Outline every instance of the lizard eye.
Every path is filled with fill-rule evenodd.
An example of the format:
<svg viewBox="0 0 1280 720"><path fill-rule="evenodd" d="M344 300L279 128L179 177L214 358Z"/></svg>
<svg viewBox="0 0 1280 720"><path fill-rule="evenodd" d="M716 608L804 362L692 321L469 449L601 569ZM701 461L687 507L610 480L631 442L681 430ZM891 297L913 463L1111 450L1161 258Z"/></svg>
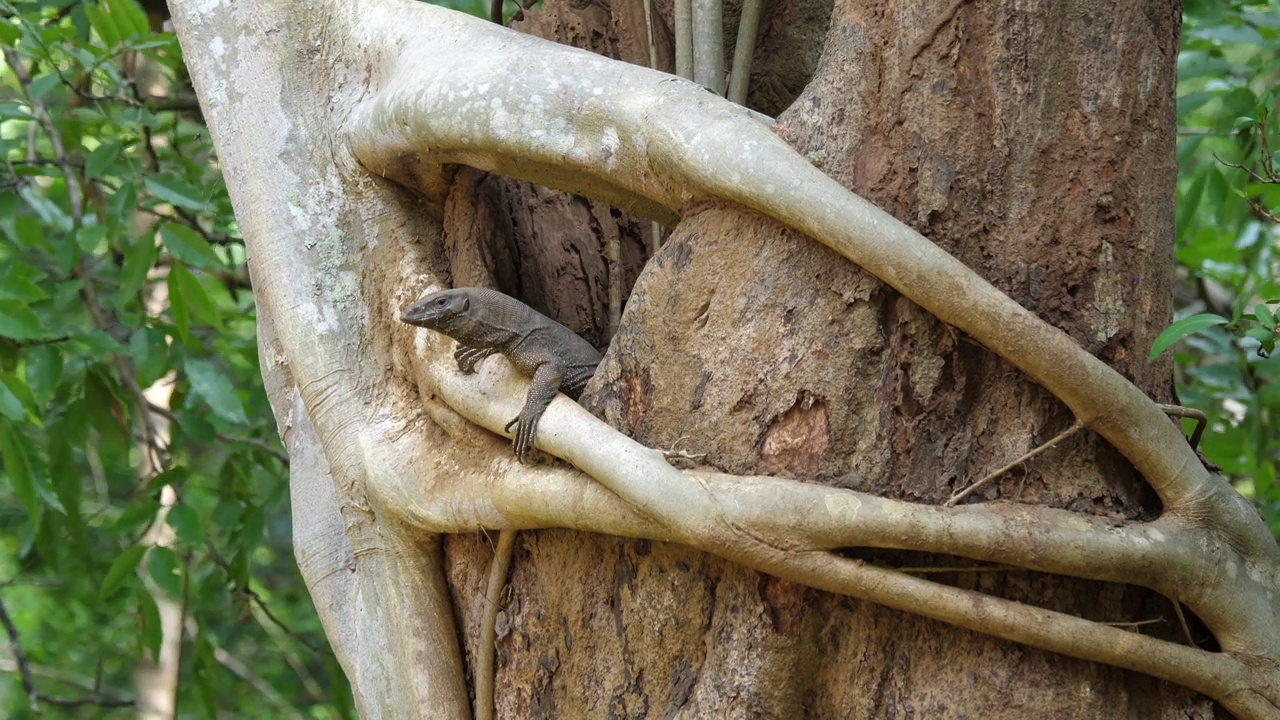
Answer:
<svg viewBox="0 0 1280 720"><path fill-rule="evenodd" d="M446 305L447 301L447 298L443 297L441 297L437 299L435 304L438 306L442 306Z"/></svg>

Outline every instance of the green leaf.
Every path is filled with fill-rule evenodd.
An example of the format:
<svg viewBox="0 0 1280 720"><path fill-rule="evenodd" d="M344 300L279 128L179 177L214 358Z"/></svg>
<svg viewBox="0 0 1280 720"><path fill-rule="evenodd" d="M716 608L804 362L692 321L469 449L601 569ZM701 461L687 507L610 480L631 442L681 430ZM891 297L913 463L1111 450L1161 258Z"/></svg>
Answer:
<svg viewBox="0 0 1280 720"><path fill-rule="evenodd" d="M167 522L174 530L179 540L188 546L197 547L203 542L204 534L203 527L198 513L191 506L184 504L177 504L170 509L166 518Z"/></svg>
<svg viewBox="0 0 1280 720"><path fill-rule="evenodd" d="M83 547L86 540L82 519L80 517L80 510L83 488L80 475L74 463L71 447L66 438L54 428L50 428L47 452L49 459L49 475L52 481L56 495L67 516L72 539L79 546Z"/></svg>
<svg viewBox="0 0 1280 720"><path fill-rule="evenodd" d="M151 548L148 558L148 572L151 578L164 593L173 600L181 597L182 587L181 566L176 555L169 547L156 546Z"/></svg>
<svg viewBox="0 0 1280 720"><path fill-rule="evenodd" d="M209 243L198 233L186 226L175 223L167 222L161 226L160 233L166 247L174 257L188 264L201 268L218 267L223 264Z"/></svg>
<svg viewBox="0 0 1280 720"><path fill-rule="evenodd" d="M1244 336L1252 338L1260 342L1264 342L1272 338L1274 334L1273 330L1267 327L1257 326L1248 329L1244 334Z"/></svg>
<svg viewBox="0 0 1280 720"><path fill-rule="evenodd" d="M21 29L10 23L7 18L0 21L0 43L13 48L22 34Z"/></svg>
<svg viewBox="0 0 1280 720"><path fill-rule="evenodd" d="M0 371L0 413L17 422L32 421L36 424L40 424L36 412L36 404L30 389L24 381L11 373ZM17 414L11 414L15 409Z"/></svg>
<svg viewBox="0 0 1280 720"><path fill-rule="evenodd" d="M1206 135L1194 135L1180 140L1177 144L1176 155L1176 159L1181 171L1186 172L1186 166L1197 150L1203 143Z"/></svg>
<svg viewBox="0 0 1280 720"><path fill-rule="evenodd" d="M37 408L43 408L51 401L62 377L63 369L63 353L57 348L48 344L32 347L26 352L24 360L26 383L30 388Z"/></svg>
<svg viewBox="0 0 1280 720"><path fill-rule="evenodd" d="M1227 319L1217 315L1205 313L1201 313L1176 321L1158 336L1153 343L1152 350L1149 357L1149 361L1153 361L1166 349L1179 340L1187 336L1211 327L1228 323Z"/></svg>
<svg viewBox="0 0 1280 720"><path fill-rule="evenodd" d="M188 478L190 474L188 469L183 466L176 466L154 476L146 485L145 492L150 493L155 491L167 485L181 486L184 481Z"/></svg>
<svg viewBox="0 0 1280 720"><path fill-rule="evenodd" d="M51 91L62 83L61 77L58 74L50 72L36 77L29 83L29 91L33 101L37 101L41 100Z"/></svg>
<svg viewBox="0 0 1280 720"><path fill-rule="evenodd" d="M147 548L140 545L135 545L122 552L111 564L102 583L99 593L99 597L104 600L111 596L131 574L136 571Z"/></svg>
<svg viewBox="0 0 1280 720"><path fill-rule="evenodd" d="M6 373L0 373L0 414L18 423L25 422L27 414L23 404L16 393L12 391L4 381L4 377L10 375Z"/></svg>
<svg viewBox="0 0 1280 720"><path fill-rule="evenodd" d="M32 303L49 298L47 293L33 281L20 276L15 271L19 266L10 266L8 271L0 281L0 299L10 299L19 301L23 303Z"/></svg>
<svg viewBox="0 0 1280 720"><path fill-rule="evenodd" d="M119 154L122 146L117 142L111 141L100 145L85 158L85 172L89 179L102 178L112 162Z"/></svg>
<svg viewBox="0 0 1280 720"><path fill-rule="evenodd" d="M1182 196L1178 198L1175 222L1178 241L1184 240L1194 218L1207 181L1207 174L1202 173L1197 175L1195 179Z"/></svg>
<svg viewBox="0 0 1280 720"><path fill-rule="evenodd" d="M169 348L165 333L157 328L144 327L138 329L130 339L129 350L134 359L140 385L146 387L157 381L170 370Z"/></svg>
<svg viewBox="0 0 1280 720"><path fill-rule="evenodd" d="M1225 176L1218 168L1214 167L1206 171L1206 181L1203 198L1200 204L1211 217L1220 217L1223 212L1225 202L1228 192L1228 186Z"/></svg>
<svg viewBox="0 0 1280 720"><path fill-rule="evenodd" d="M1216 97L1216 94L1211 92L1200 92L1196 93L1191 93L1178 97L1176 103L1176 114L1179 119L1183 118Z"/></svg>
<svg viewBox="0 0 1280 720"><path fill-rule="evenodd" d="M1277 323L1277 318L1273 311L1266 304L1260 303L1255 308L1255 315L1260 323L1269 328L1274 329Z"/></svg>
<svg viewBox="0 0 1280 720"><path fill-rule="evenodd" d="M221 329L221 319L213 302L198 279L181 264L175 263L170 270L170 293L171 301L174 294L180 294L192 316L197 320L215 328Z"/></svg>
<svg viewBox="0 0 1280 720"><path fill-rule="evenodd" d="M185 374L193 392L207 403L217 416L231 422L242 424L249 422L242 405L231 383L223 373L210 362L197 359L189 359L184 364Z"/></svg>
<svg viewBox="0 0 1280 720"><path fill-rule="evenodd" d="M194 656L196 689L205 711L206 717L211 718L219 717L219 693L216 685L218 666L214 658L214 647L204 632L197 634Z"/></svg>
<svg viewBox="0 0 1280 720"><path fill-rule="evenodd" d="M45 235L45 227L42 223L41 218L30 215L20 215L14 221L14 234L17 241L26 247L33 248L43 243Z"/></svg>
<svg viewBox="0 0 1280 720"><path fill-rule="evenodd" d="M135 594L141 631L140 639L144 650L149 651L151 658L158 658L163 637L163 632L157 605L151 593L144 588L139 588Z"/></svg>
<svg viewBox="0 0 1280 720"><path fill-rule="evenodd" d="M148 234L143 237L139 238L126 249L124 263L120 277L120 296L131 297L137 294L142 288L159 255L159 247L154 241L152 235Z"/></svg>
<svg viewBox="0 0 1280 720"><path fill-rule="evenodd" d="M207 204L201 193L184 181L172 175L152 175L145 178L144 184L154 197L175 206L191 210L202 210L206 208Z"/></svg>
<svg viewBox="0 0 1280 720"><path fill-rule="evenodd" d="M132 35L142 35L148 33L150 29L145 14L137 4L131 0L110 0L109 7L117 27L121 32L122 37L128 37Z"/></svg>
<svg viewBox="0 0 1280 720"><path fill-rule="evenodd" d="M0 301L0 336L8 337L17 340L31 340L46 339L51 337L37 316L25 305L14 300L5 299Z"/></svg>
<svg viewBox="0 0 1280 720"><path fill-rule="evenodd" d="M152 498L140 499L128 505L120 515L113 519L109 526L113 531L123 534L134 534L152 522L161 508L159 501Z"/></svg>
<svg viewBox="0 0 1280 720"><path fill-rule="evenodd" d="M248 552L252 551L261 541L265 527L265 516L261 506L249 504L245 509L240 522L240 531L241 551Z"/></svg>
<svg viewBox="0 0 1280 720"><path fill-rule="evenodd" d="M99 8L96 4L86 3L84 9L91 26L107 48L112 48L120 42L121 36L114 20L109 13Z"/></svg>
<svg viewBox="0 0 1280 720"><path fill-rule="evenodd" d="M190 310L178 284L177 277L170 272L167 281L169 296L169 304L174 323L174 331L180 341L184 344L191 342L190 329L191 321Z"/></svg>
<svg viewBox="0 0 1280 720"><path fill-rule="evenodd" d="M76 234L76 242L83 251L88 254L99 254L106 250L107 227L96 224L87 224L81 226Z"/></svg>
<svg viewBox="0 0 1280 720"><path fill-rule="evenodd" d="M238 501L226 498L222 498L218 503L212 512L212 525L216 527L239 527L241 519L245 510L243 505Z"/></svg>
<svg viewBox="0 0 1280 720"><path fill-rule="evenodd" d="M30 462L20 437L18 437L19 429L8 422L2 422L0 426L0 455L3 459L4 470L15 493L25 508L29 517L33 522L37 519L39 510L36 484Z"/></svg>
<svg viewBox="0 0 1280 720"><path fill-rule="evenodd" d="M106 365L102 365L90 370L86 373L83 387L86 411L93 426L102 436L102 445L109 446L116 443L122 445L129 442L130 428L127 416L127 407L117 391L117 384Z"/></svg>
<svg viewBox="0 0 1280 720"><path fill-rule="evenodd" d="M133 217L137 200L137 188L133 180L123 180L121 185L111 197L109 204L109 212L110 222L117 224L126 223L128 218Z"/></svg>
<svg viewBox="0 0 1280 720"><path fill-rule="evenodd" d="M90 425L87 401L80 397L67 404L66 409L61 419L63 435L68 442L78 446L84 446L88 441Z"/></svg>
<svg viewBox="0 0 1280 720"><path fill-rule="evenodd" d="M181 430L188 438L205 443L210 443L216 441L217 431L209 421L212 416L201 411L182 414Z"/></svg>

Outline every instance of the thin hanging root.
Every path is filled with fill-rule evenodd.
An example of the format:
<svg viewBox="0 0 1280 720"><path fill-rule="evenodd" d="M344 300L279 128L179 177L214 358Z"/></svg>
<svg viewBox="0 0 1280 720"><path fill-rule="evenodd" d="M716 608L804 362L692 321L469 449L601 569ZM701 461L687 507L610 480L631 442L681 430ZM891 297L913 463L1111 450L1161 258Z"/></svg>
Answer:
<svg viewBox="0 0 1280 720"><path fill-rule="evenodd" d="M960 500L966 497L974 491L1017 466L1032 459L1063 441L1083 428L1083 426L1077 419L1070 427L1048 441L998 469L953 495L943 506L949 507L953 506Z"/></svg>
<svg viewBox="0 0 1280 720"><path fill-rule="evenodd" d="M500 531L494 557L491 565L485 597L486 605L478 640L475 680L476 693L475 704L475 717L479 720L493 720L495 716L496 622L502 593L511 564L517 530L508 528Z"/></svg>
<svg viewBox="0 0 1280 720"><path fill-rule="evenodd" d="M1207 424L1207 415L1202 411L1178 405L1166 404L1157 405L1169 416L1181 418L1190 418L1196 420L1196 426L1188 442L1193 450L1197 448Z"/></svg>
<svg viewBox="0 0 1280 720"><path fill-rule="evenodd" d="M1188 644L1192 647L1199 647L1192 637L1190 629L1181 606L1181 602L1176 599L1171 599L1174 609L1186 638Z"/></svg>

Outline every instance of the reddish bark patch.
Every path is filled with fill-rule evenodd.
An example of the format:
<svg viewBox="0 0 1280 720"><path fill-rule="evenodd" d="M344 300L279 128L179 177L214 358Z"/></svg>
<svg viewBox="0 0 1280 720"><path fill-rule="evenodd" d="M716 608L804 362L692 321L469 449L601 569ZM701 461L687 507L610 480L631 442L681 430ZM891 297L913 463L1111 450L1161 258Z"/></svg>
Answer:
<svg viewBox="0 0 1280 720"><path fill-rule="evenodd" d="M830 413L826 402L815 397L802 390L792 407L772 419L765 430L761 446L761 459L763 471L770 474L792 474L801 476L812 475L818 471L823 455L830 444Z"/></svg>
<svg viewBox="0 0 1280 720"><path fill-rule="evenodd" d="M804 586L788 581L765 575L761 577L761 597L774 630L778 633L789 638L798 638L803 629L807 613L806 598L809 592Z"/></svg>

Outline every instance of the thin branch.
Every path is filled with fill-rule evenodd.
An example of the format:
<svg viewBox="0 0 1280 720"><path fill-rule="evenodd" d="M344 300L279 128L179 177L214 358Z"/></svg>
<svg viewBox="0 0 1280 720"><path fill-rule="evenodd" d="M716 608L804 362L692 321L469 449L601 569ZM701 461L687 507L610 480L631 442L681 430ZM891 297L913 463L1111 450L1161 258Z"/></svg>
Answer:
<svg viewBox="0 0 1280 720"><path fill-rule="evenodd" d="M64 670L32 664L31 669L32 675L47 679L86 691L89 695L83 698L70 698L63 696L55 696L42 693L38 694L39 700L43 703L68 706L93 705L104 707L129 707L135 704L132 699L104 694L101 687L101 678L90 680L69 673ZM18 664L12 660L0 658L0 672L8 672L12 673L20 671Z"/></svg>
<svg viewBox="0 0 1280 720"><path fill-rule="evenodd" d="M1280 184L1280 177L1269 176L1265 177L1246 165L1226 161L1214 154L1215 160L1224 166L1244 171L1253 180L1261 184Z"/></svg>
<svg viewBox="0 0 1280 720"><path fill-rule="evenodd" d="M255 591L250 588L239 588L238 591L250 599L270 622L276 626L287 635L307 648L314 653L321 655L331 655L332 651L327 648L318 647L289 626L281 619L273 613L264 599Z"/></svg>
<svg viewBox="0 0 1280 720"><path fill-rule="evenodd" d="M1168 621L1161 617L1143 620L1135 621L1114 621L1102 622L1101 624L1113 627L1131 627L1133 628L1145 626L1161 624Z"/></svg>
<svg viewBox="0 0 1280 720"><path fill-rule="evenodd" d="M1188 442L1193 449L1197 449L1207 424L1207 415L1202 411L1196 409L1178 405L1166 404L1160 404L1161 409L1169 415L1174 417L1195 419L1196 425Z"/></svg>
<svg viewBox="0 0 1280 720"><path fill-rule="evenodd" d="M724 96L725 89L723 22L723 0L691 0L692 11L693 73L693 80L717 95Z"/></svg>
<svg viewBox="0 0 1280 720"><path fill-rule="evenodd" d="M645 21L646 37L649 54L649 67L652 69L658 69L658 54L654 29L653 12L652 4L654 0L643 0L643 5Z"/></svg>
<svg viewBox="0 0 1280 720"><path fill-rule="evenodd" d="M745 106L747 102L750 74L758 33L759 23L764 0L744 0L740 16L738 31L731 68L729 89L727 97L731 101Z"/></svg>
<svg viewBox="0 0 1280 720"><path fill-rule="evenodd" d="M1174 599L1173 604L1175 612L1188 644L1193 647L1198 647L1192 636L1187 620L1179 602Z"/></svg>
<svg viewBox="0 0 1280 720"><path fill-rule="evenodd" d="M57 696L41 694L38 698L43 702L62 707L80 707L90 705L105 708L119 708L132 707L136 705L135 701L128 699L108 697L96 694L79 698L71 698L64 696Z"/></svg>
<svg viewBox="0 0 1280 720"><path fill-rule="evenodd" d="M517 531L508 529L500 532L485 594L486 603L480 631L475 675L476 699L476 716L478 720L493 720L495 711L494 691L496 667L495 629L499 606L499 599L509 573Z"/></svg>
<svg viewBox="0 0 1280 720"><path fill-rule="evenodd" d="M286 634L316 654L332 654L332 651L316 646L291 628L271 611L264 599L255 591L247 587L236 587L235 591L243 595L255 603L266 618ZM205 545L211 561L230 577L231 573L230 565L222 555L212 541L206 538Z"/></svg>
<svg viewBox="0 0 1280 720"><path fill-rule="evenodd" d="M1217 136L1230 137L1236 135L1238 131L1224 131L1205 128L1197 128L1181 127L1176 130L1177 135L1184 136Z"/></svg>
<svg viewBox="0 0 1280 720"><path fill-rule="evenodd" d="M3 625L9 638L15 661L18 667L23 687L27 694L29 708L33 714L40 715L39 695L35 687L30 665L22 645L18 631L3 601L0 599L0 621Z"/></svg>
<svg viewBox="0 0 1280 720"><path fill-rule="evenodd" d="M214 646L214 659L276 706L286 717L302 720L303 717L281 693L262 677L251 670L249 666L221 647Z"/></svg>
<svg viewBox="0 0 1280 720"><path fill-rule="evenodd" d="M943 506L949 507L953 506L958 502L989 482L1057 445L1082 429L1083 425L1077 420L1071 426L1048 441L1001 467L962 490L954 494Z"/></svg>
<svg viewBox="0 0 1280 720"><path fill-rule="evenodd" d="M910 574L945 574L980 573L1026 572L1026 569L1003 566L967 567L924 566L922 567L904 567L890 568L899 572Z"/></svg>
<svg viewBox="0 0 1280 720"><path fill-rule="evenodd" d="M287 467L289 466L289 456L283 451L262 440L231 435L220 431L215 431L215 437L226 442L231 442L248 445L274 457ZM181 426L182 422L177 414L167 408L148 402L146 406L150 412L163 417Z"/></svg>
<svg viewBox="0 0 1280 720"><path fill-rule="evenodd" d="M692 80L694 76L694 41L692 0L674 0L675 50L675 56L676 74L683 78Z"/></svg>
<svg viewBox="0 0 1280 720"><path fill-rule="evenodd" d="M46 106L32 95L30 87L32 79L28 70L16 50L11 47L4 47L4 53L6 60L21 88L33 115L49 139L58 163L63 172L63 177L66 184L73 218L77 226L83 215L83 202L78 180L65 148L61 134L57 128Z"/></svg>

